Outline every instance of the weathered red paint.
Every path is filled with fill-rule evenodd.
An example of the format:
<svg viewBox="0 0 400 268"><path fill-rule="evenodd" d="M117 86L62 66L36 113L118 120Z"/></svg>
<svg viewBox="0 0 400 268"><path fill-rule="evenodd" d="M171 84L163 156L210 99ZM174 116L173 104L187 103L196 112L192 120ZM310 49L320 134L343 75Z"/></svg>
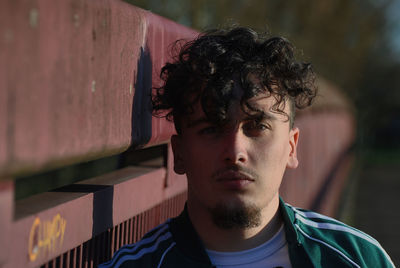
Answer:
<svg viewBox="0 0 400 268"><path fill-rule="evenodd" d="M53 203L61 198L65 200L54 208L51 208L38 212L22 218L13 222L12 234L14 242L9 245L11 247L10 252L9 263L10 267L36 267L46 261L55 257L69 249L74 247L82 242L90 239L92 232L92 205L93 203L92 194L86 194L74 199L73 198L68 202L64 202L69 193L50 193L54 194ZM34 241L30 243L30 238L37 235L38 230L35 230L35 223L38 218L41 222L50 221L58 214L66 221L66 225L63 242L57 241L58 245L53 248L41 247L37 245L38 241L32 238ZM28 199L24 201L28 202L36 202L42 198L40 194L36 200ZM17 205L26 205L21 203ZM34 256L32 259L30 255Z"/></svg>
<svg viewBox="0 0 400 268"><path fill-rule="evenodd" d="M160 77L160 70L170 58L171 51L170 53L171 46L176 40L183 39L193 39L198 33L192 29L187 28L181 25L172 22L152 13L148 12L146 16L147 25L146 46L151 52L151 56L153 69L152 76L153 86L158 87L161 81ZM164 120L153 120L152 129L152 138L149 144L155 144L164 143L170 139L171 134L175 132L173 124ZM153 53L157 51L159 53Z"/></svg>
<svg viewBox="0 0 400 268"><path fill-rule="evenodd" d="M10 251L9 244L12 239L12 230L13 226L12 225L14 205L14 195L13 197L14 188L13 181L9 180L5 181L0 181L0 250L0 267L4 263L8 263L9 255Z"/></svg>
<svg viewBox="0 0 400 268"><path fill-rule="evenodd" d="M7 262L11 267L35 267L79 245L84 241L91 240L93 233L93 214L95 193L73 192L49 192L27 198L16 203L18 213L16 221L12 222L11 214L6 223L10 225L10 237L14 243L8 243L6 247L9 251ZM153 208L167 200L180 195L185 192L186 181L176 182L176 184L182 183L183 185L167 192L164 189L166 171L163 167L158 169L135 167L120 170L107 175L79 182L78 185L113 186L112 221L113 225L121 224L115 230L115 237L111 240L116 242L113 252L128 242L128 229L132 231L128 223L133 216L146 212L146 216L142 217L142 221L139 225L143 229L135 236L136 240L153 226L173 214L167 213L160 217L158 212L152 211ZM38 246L34 252L34 246L47 238L51 238L55 244L51 249L44 247ZM57 230L61 218L65 223L65 230L62 241L58 235ZM42 227L51 230L44 233L50 237L44 237L34 238ZM91 256L98 254L99 250L95 250L96 245L90 245L91 252L86 252ZM173 208L175 215L182 208L183 200L178 208ZM47 222L40 228L38 224ZM6 206L7 210L13 206ZM0 231L7 230L1 227ZM6 195L0 195L3 199ZM95 261L91 259L89 263ZM1 239L2 243L6 241ZM133 236L132 232L129 236Z"/></svg>
<svg viewBox="0 0 400 268"><path fill-rule="evenodd" d="M338 212L339 207L344 188L351 170L352 166L354 162L354 155L348 155L339 170L333 181L327 194L321 203L320 207L320 211L327 215L332 217L336 217Z"/></svg>
<svg viewBox="0 0 400 268"><path fill-rule="evenodd" d="M299 167L295 170L287 170L281 188L281 194L287 202L306 208L310 206L318 194L327 177L333 166L342 153L352 145L354 138L354 124L352 115L344 110L339 111L329 110L319 110L311 112L303 113L297 119L295 124L300 128L300 137L298 147L298 151ZM337 199L329 199L328 195L326 198L327 202L337 202ZM334 210L324 211L325 214L334 215ZM341 180L346 178L346 174L341 174L337 180ZM333 187L331 191L337 191Z"/></svg>
<svg viewBox="0 0 400 268"><path fill-rule="evenodd" d="M159 84L159 69L168 59L167 46L178 38L194 36L194 31L121 1L80 1L76 0L62 1L39 0L41 1L2 1L2 23L3 40L0 44L0 72L2 76L0 80L0 118L2 127L0 131L0 174L12 174L37 170L90 159L123 151L132 143L132 106L136 88L141 77L137 77L144 55L150 55L152 74L148 74L154 86ZM173 130L172 125L156 119L153 123L153 135L149 144L166 143Z"/></svg>

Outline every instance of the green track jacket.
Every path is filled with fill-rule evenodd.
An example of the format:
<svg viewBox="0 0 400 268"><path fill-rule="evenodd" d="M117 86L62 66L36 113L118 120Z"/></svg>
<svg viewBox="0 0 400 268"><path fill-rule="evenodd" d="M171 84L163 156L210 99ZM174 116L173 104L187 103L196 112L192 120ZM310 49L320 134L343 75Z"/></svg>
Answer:
<svg viewBox="0 0 400 268"><path fill-rule="evenodd" d="M382 267L395 267L390 258L377 241L368 235L339 221L317 213L293 207L280 200L280 210L283 216L286 236L288 243L290 260L293 267L336 267L369 267L373 268ZM115 253L112 260L99 266L100 268L113 267L144 267L171 268L184 267L197 268L214 267L210 261L202 243L192 225L185 207L181 215L158 226L146 234L140 241L135 244L125 246Z"/></svg>

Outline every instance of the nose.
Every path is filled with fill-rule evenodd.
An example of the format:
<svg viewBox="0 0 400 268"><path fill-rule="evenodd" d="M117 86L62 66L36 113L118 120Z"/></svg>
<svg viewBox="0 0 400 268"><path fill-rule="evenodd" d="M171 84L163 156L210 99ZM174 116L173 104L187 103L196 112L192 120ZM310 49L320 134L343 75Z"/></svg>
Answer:
<svg viewBox="0 0 400 268"><path fill-rule="evenodd" d="M247 151L248 147L248 141L242 130L240 128L236 128L230 130L226 132L223 138L223 160L228 164L245 164L248 160L248 155Z"/></svg>

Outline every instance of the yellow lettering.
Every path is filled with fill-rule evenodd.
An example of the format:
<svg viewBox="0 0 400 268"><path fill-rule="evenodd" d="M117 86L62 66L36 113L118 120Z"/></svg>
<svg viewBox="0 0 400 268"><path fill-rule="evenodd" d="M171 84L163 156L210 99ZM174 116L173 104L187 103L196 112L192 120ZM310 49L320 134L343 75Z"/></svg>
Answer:
<svg viewBox="0 0 400 268"><path fill-rule="evenodd" d="M28 245L28 252L30 261L35 261L40 254L50 253L56 250L61 247L63 243L66 226L66 220L62 218L60 214L56 214L51 221L46 221L42 222L37 216L34 221L31 228Z"/></svg>
<svg viewBox="0 0 400 268"><path fill-rule="evenodd" d="M61 219L60 228L60 236L61 234L60 243L60 247L63 243L63 242L66 226L66 221L67 220Z"/></svg>
<svg viewBox="0 0 400 268"><path fill-rule="evenodd" d="M39 245L38 245L40 240L39 233L38 234L36 230L40 230L40 219L36 217L31 228L30 235L29 234L28 250L30 261L35 261L37 257L39 250ZM36 241L34 241L35 235L36 233ZM33 243L36 242L35 244Z"/></svg>

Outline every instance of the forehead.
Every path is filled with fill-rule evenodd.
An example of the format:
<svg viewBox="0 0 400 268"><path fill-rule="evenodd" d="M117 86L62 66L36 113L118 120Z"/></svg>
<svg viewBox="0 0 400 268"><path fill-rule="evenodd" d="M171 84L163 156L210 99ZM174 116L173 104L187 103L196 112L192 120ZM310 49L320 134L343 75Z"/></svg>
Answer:
<svg viewBox="0 0 400 268"><path fill-rule="evenodd" d="M268 92L262 92L246 101L242 105L240 101L242 97L243 93L242 91L238 93L237 92L229 103L229 107L227 111L227 118L226 122L233 121L243 120L248 119L253 117L258 118L270 119L274 119L282 121L287 121L287 116L281 112L279 112L275 109L280 108L284 113L288 114L289 112L288 106L284 100L276 108L277 100L275 96ZM194 122L203 122L212 121L211 119L207 118L204 112L200 101L197 101L194 106L193 113L184 117L185 125L189 127L193 125Z"/></svg>
<svg viewBox="0 0 400 268"><path fill-rule="evenodd" d="M251 98L247 101L250 106L261 109L266 112L273 112L273 109L275 105L277 102L277 100L275 96L268 92L263 92L254 97Z"/></svg>

